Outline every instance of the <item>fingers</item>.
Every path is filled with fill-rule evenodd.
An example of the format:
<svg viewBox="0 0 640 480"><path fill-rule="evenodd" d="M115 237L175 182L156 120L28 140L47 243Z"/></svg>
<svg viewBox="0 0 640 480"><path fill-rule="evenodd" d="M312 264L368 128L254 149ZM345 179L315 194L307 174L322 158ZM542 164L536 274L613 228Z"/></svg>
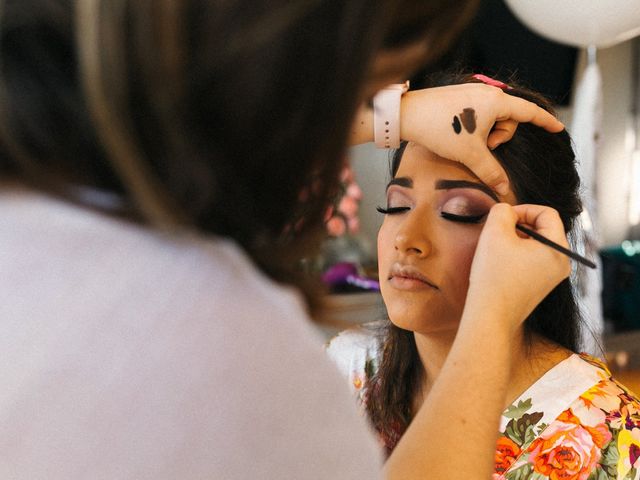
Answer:
<svg viewBox="0 0 640 480"><path fill-rule="evenodd" d="M521 98L505 94L505 101L501 112L497 120L513 120L520 123L532 123L549 131L555 133L562 131L565 126L553 115L535 104Z"/></svg>
<svg viewBox="0 0 640 480"><path fill-rule="evenodd" d="M492 151L500 145L509 141L513 136L517 129L519 123L514 120L504 120L496 122L488 137L487 145Z"/></svg>
<svg viewBox="0 0 640 480"><path fill-rule="evenodd" d="M553 208L539 205L528 204L524 204L512 206L506 203L497 203L490 210L487 220L487 224L491 224L492 228L498 228L502 229L506 232L516 234L515 224L525 225L533 230L563 246L567 246L566 234L560 217L557 211Z"/></svg>
<svg viewBox="0 0 640 480"><path fill-rule="evenodd" d="M484 183L494 190L500 195L507 195L509 192L509 183L507 175L503 167L491 153L486 146L482 145L478 149L474 151L474 155L465 157L463 163Z"/></svg>
<svg viewBox="0 0 640 480"><path fill-rule="evenodd" d="M556 210L552 208L538 205L524 204L512 206L514 212L518 217L517 223L530 225L532 229L551 240L564 246L568 246L566 235L560 216Z"/></svg>
<svg viewBox="0 0 640 480"><path fill-rule="evenodd" d="M491 208L484 228L497 228L515 236L516 232L515 225L518 221L519 218L517 213L512 206L506 203L497 203Z"/></svg>

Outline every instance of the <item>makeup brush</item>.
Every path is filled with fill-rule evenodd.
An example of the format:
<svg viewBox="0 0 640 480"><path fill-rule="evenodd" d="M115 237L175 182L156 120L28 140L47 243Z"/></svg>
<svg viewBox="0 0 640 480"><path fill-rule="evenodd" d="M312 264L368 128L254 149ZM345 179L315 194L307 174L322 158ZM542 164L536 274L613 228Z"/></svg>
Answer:
<svg viewBox="0 0 640 480"><path fill-rule="evenodd" d="M596 268L596 264L580 255L548 239L542 235L530 229L519 224L516 224L516 228L529 236L534 239L556 250L581 263L586 266L594 269Z"/></svg>

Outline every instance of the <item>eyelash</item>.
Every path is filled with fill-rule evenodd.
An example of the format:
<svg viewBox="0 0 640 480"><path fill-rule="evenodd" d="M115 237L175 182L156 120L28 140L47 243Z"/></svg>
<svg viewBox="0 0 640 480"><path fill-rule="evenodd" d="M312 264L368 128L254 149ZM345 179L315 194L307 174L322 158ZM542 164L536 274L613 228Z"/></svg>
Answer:
<svg viewBox="0 0 640 480"><path fill-rule="evenodd" d="M486 216L486 214L479 215L475 216L463 216L449 213L445 212L441 212L440 214L442 218L450 221L454 221L460 223L474 224L478 224L482 222ZM402 213L410 210L410 207L394 207L384 208L379 206L375 208L378 212L387 215L392 215Z"/></svg>
<svg viewBox="0 0 640 480"><path fill-rule="evenodd" d="M449 213L445 212L441 212L440 214L442 218L452 221L459 222L459 223L478 224L482 222L486 218L486 214L479 215L473 216L463 216Z"/></svg>
<svg viewBox="0 0 640 480"><path fill-rule="evenodd" d="M390 207L386 208L378 206L376 209L378 212L386 215L390 215L402 213L406 211L410 210L410 207Z"/></svg>
<svg viewBox="0 0 640 480"><path fill-rule="evenodd" d="M440 212L441 217L447 220L456 222L460 223L471 224L478 224L482 222L485 218L486 214L479 215L473 216L463 216L445 212ZM390 207L386 208L378 206L376 209L379 213L386 215L390 215L399 214L410 210L410 207Z"/></svg>

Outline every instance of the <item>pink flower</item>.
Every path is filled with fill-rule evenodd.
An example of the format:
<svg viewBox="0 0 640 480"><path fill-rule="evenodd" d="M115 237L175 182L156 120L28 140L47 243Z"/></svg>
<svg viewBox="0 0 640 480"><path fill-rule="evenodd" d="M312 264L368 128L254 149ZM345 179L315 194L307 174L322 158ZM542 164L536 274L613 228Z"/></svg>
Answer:
<svg viewBox="0 0 640 480"><path fill-rule="evenodd" d="M343 194L336 206L330 206L325 214L325 221L329 235L335 237L343 235L346 233L358 233L360 225L358 216L359 204L362 197L362 191L355 181L354 174L350 166L346 165L341 173L341 181L343 185Z"/></svg>
<svg viewBox="0 0 640 480"><path fill-rule="evenodd" d="M582 425L577 417L570 410L566 410L529 446L529 462L533 464L535 472L542 474L553 480L586 480L600 459L602 449L612 438L611 434L607 427L603 424L593 427Z"/></svg>
<svg viewBox="0 0 640 480"><path fill-rule="evenodd" d="M349 232L354 233L358 233L360 229L360 222L359 218L356 216L347 219L347 223L349 231Z"/></svg>
<svg viewBox="0 0 640 480"><path fill-rule="evenodd" d="M346 195L356 200L361 200L363 195L363 193L359 185L354 181L353 183L349 184L346 191Z"/></svg>
<svg viewBox="0 0 640 480"><path fill-rule="evenodd" d="M341 200L338 206L338 212L342 213L347 218L353 217L357 215L359 206L357 200L353 198L348 196L344 196Z"/></svg>
<svg viewBox="0 0 640 480"><path fill-rule="evenodd" d="M335 216L326 222L326 227L328 232L330 236L337 237L345 234L346 232L347 226L344 219L339 216Z"/></svg>

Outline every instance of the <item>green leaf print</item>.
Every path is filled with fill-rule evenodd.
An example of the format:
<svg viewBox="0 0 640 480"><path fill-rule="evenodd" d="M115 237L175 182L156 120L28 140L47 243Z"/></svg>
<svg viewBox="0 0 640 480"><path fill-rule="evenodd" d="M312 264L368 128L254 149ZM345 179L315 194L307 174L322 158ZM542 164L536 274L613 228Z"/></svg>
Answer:
<svg viewBox="0 0 640 480"><path fill-rule="evenodd" d="M524 428L524 445L529 445L536 437L535 425L541 420L543 416L543 412L538 412L530 414L524 414L521 419L518 420L518 423L523 425L519 428Z"/></svg>
<svg viewBox="0 0 640 480"><path fill-rule="evenodd" d="M638 477L637 476L638 473L636 468L631 468L631 469L624 478L623 480L637 480Z"/></svg>
<svg viewBox="0 0 640 480"><path fill-rule="evenodd" d="M535 426L540 421L543 416L542 411L530 414L524 413L521 418L511 420L507 426L505 434L521 447L528 445L536 438Z"/></svg>
<svg viewBox="0 0 640 480"><path fill-rule="evenodd" d="M520 436L520 432L517 428L515 420L512 420L507 424L504 435L515 442L518 446L522 446L524 439Z"/></svg>
<svg viewBox="0 0 640 480"><path fill-rule="evenodd" d="M536 436L535 432L533 428L528 428L525 433L523 445L528 446L532 443Z"/></svg>
<svg viewBox="0 0 640 480"><path fill-rule="evenodd" d="M519 417L529 409L532 405L532 401L530 398L523 401L519 401L517 407L516 405L512 405L507 408L503 414L505 417L514 419Z"/></svg>
<svg viewBox="0 0 640 480"><path fill-rule="evenodd" d="M529 480L533 471L533 466L530 464L525 464L518 468L510 471L506 474L505 478L508 480Z"/></svg>
<svg viewBox="0 0 640 480"><path fill-rule="evenodd" d="M617 445L616 436L612 440L604 450L602 456L599 463L605 467L613 467L616 471L619 458L619 453Z"/></svg>
<svg viewBox="0 0 640 480"><path fill-rule="evenodd" d="M527 480L548 480L549 477L538 472L535 472L530 475L532 476L527 477Z"/></svg>
<svg viewBox="0 0 640 480"><path fill-rule="evenodd" d="M615 465L602 465L601 468L603 472L603 478L607 479L612 478L618 478L617 470L617 466Z"/></svg>
<svg viewBox="0 0 640 480"><path fill-rule="evenodd" d="M610 480L611 477L608 472L599 466L595 466L597 467L592 471L587 479L588 480Z"/></svg>

